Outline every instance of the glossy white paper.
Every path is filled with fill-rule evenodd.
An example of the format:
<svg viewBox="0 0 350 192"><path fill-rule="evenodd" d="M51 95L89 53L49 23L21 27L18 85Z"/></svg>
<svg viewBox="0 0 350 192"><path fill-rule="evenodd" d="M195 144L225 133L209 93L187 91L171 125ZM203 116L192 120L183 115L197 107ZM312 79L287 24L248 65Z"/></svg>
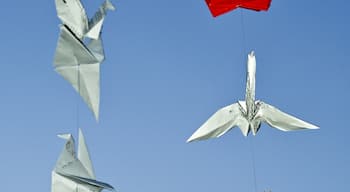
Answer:
<svg viewBox="0 0 350 192"><path fill-rule="evenodd" d="M240 128L244 136L248 135L251 130L254 136L258 131L263 121L272 127L273 127L283 131L292 131L302 129L318 129L318 127L287 114L270 105L260 101L255 101L255 84L256 62L254 52L252 52L248 55L247 70L246 97L244 101L238 101L238 102L220 109L215 113L198 129L194 133L187 141L188 142L213 138L220 137L235 126Z"/></svg>
<svg viewBox="0 0 350 192"><path fill-rule="evenodd" d="M62 22L60 29L60 34L57 45L54 61L55 70L67 80L81 96L93 112L96 119L98 121L99 113L100 89L100 65L103 61L105 57L103 49L103 44L100 35L103 23L107 10L113 10L115 9L109 0L106 0L92 18L88 21L85 11L80 1L81 0L55 0L57 13Z"/></svg>
<svg viewBox="0 0 350 192"><path fill-rule="evenodd" d="M81 130L79 128L79 137L78 152L78 156L76 156L74 142L74 140L71 134L67 134L59 135L59 137L66 140L66 143L64 147L53 171L52 172L52 183L51 192L77 192L75 191L84 192L98 192L103 189L114 190L114 189L111 185L96 180L88 149L86 145L84 137Z"/></svg>

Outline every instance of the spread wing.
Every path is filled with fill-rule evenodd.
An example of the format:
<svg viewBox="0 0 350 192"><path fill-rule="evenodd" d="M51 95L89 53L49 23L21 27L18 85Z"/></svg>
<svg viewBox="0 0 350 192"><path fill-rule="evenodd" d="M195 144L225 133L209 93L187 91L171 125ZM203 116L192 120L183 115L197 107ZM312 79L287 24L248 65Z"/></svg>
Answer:
<svg viewBox="0 0 350 192"><path fill-rule="evenodd" d="M71 32L69 28L63 25L61 27L61 31L57 47L55 56L54 61L55 70L67 80L81 96L88 105L93 112L96 119L98 119L99 113L99 105L100 87L99 83L100 79L100 63L104 58L101 39L96 40L92 40L87 47ZM89 48L93 49L90 52Z"/></svg>
<svg viewBox="0 0 350 192"><path fill-rule="evenodd" d="M283 131L292 131L302 129L318 129L318 127L285 113L274 107L268 104L261 102L259 102L259 109L256 115L256 118L258 118L265 122L272 127L276 128Z"/></svg>
<svg viewBox="0 0 350 192"><path fill-rule="evenodd" d="M76 35L81 39L83 37L87 30L88 25L88 21L86 13L80 1L81 0L55 0L56 6L57 14L62 23L68 26L74 33Z"/></svg>
<svg viewBox="0 0 350 192"><path fill-rule="evenodd" d="M193 134L187 141L187 142L191 142L197 140L203 140L211 138L216 138L221 136L231 129L232 128L236 126L240 127L243 134L246 135L248 134L248 130L249 124L248 122L243 116L238 103L233 104L220 109L215 113L196 131Z"/></svg>

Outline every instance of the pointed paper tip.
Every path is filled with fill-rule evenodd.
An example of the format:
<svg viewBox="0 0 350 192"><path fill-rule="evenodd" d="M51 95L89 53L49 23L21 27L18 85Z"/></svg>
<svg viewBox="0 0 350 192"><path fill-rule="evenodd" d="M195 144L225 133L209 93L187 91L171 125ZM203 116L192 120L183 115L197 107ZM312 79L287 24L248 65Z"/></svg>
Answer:
<svg viewBox="0 0 350 192"><path fill-rule="evenodd" d="M305 122L303 122L307 124L303 124L305 125L300 128L309 129L321 129L319 127L310 123Z"/></svg>
<svg viewBox="0 0 350 192"><path fill-rule="evenodd" d="M73 136L70 134L58 134L57 136L62 139L63 139L67 140L71 138Z"/></svg>
<svg viewBox="0 0 350 192"><path fill-rule="evenodd" d="M99 114L95 113L94 112L94 116L97 123L99 123Z"/></svg>
<svg viewBox="0 0 350 192"><path fill-rule="evenodd" d="M196 140L197 139L195 135L196 133L197 132L193 133L187 140L186 143L190 143Z"/></svg>
<svg viewBox="0 0 350 192"><path fill-rule="evenodd" d="M79 139L82 135L83 137L83 133L81 128L78 128L79 135Z"/></svg>
<svg viewBox="0 0 350 192"><path fill-rule="evenodd" d="M106 7L108 10L115 11L116 8L115 7L110 0L106 0L105 3L106 3Z"/></svg>
<svg viewBox="0 0 350 192"><path fill-rule="evenodd" d="M313 125L307 128L312 129L319 129L321 128L315 125L310 124Z"/></svg>

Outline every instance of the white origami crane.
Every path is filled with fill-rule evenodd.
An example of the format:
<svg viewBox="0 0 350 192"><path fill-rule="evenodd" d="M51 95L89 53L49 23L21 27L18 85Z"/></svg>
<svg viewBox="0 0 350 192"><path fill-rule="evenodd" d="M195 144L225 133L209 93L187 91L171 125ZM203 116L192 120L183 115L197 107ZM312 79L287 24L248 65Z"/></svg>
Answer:
<svg viewBox="0 0 350 192"><path fill-rule="evenodd" d="M95 14L93 18L88 21L87 16L80 0L55 0L57 12L58 16L62 22L60 35L58 42L54 60L54 66L56 71L72 84L74 88L88 105L93 112L96 119L98 121L99 113L99 107L100 87L99 83L100 75L100 65L104 59L104 52L100 33L107 10L114 10L115 8L109 0L106 0ZM87 44L83 44L85 40L90 40Z"/></svg>
<svg viewBox="0 0 350 192"><path fill-rule="evenodd" d="M252 52L248 55L247 70L247 77L245 101L238 101L238 102L220 109L207 120L187 141L188 142L213 138L221 136L234 127L239 127L245 137L251 130L254 136L258 131L263 121L272 127L273 127L283 131L291 131L301 129L318 129L318 127L287 114L270 105L260 101L255 101L255 84L256 62L254 52Z"/></svg>
<svg viewBox="0 0 350 192"><path fill-rule="evenodd" d="M51 192L99 192L104 189L113 190L115 189L111 185L95 180L95 176L89 153L86 145L84 137L80 129L79 130L79 136L78 153L77 158L75 152L74 140L71 134L67 134L59 135L59 137L65 139L67 141L63 149L54 169L52 172L52 183Z"/></svg>

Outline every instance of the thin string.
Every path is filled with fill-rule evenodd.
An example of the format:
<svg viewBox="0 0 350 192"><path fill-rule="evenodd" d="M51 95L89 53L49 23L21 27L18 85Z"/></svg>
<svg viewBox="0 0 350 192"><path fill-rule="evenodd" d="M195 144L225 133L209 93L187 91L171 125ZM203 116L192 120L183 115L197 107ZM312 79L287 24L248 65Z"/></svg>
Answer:
<svg viewBox="0 0 350 192"><path fill-rule="evenodd" d="M251 136L250 143L251 156L252 160L252 169L253 173L254 185L255 192L257 192L257 182L256 175L255 160L255 155L254 146L253 139Z"/></svg>
<svg viewBox="0 0 350 192"><path fill-rule="evenodd" d="M250 147L252 163L252 168L253 176L254 186L255 192L257 192L257 182L256 173L255 160L255 156L254 147L253 138L251 138L250 141ZM242 38L243 50L244 54L242 55L246 55L247 54L246 43L246 35L244 21L244 16L243 11L244 10L240 9L241 15L241 22Z"/></svg>
<svg viewBox="0 0 350 192"><path fill-rule="evenodd" d="M247 52L246 47L246 35L245 31L244 18L243 11L244 10L240 9L241 17L241 22L242 38L243 50L244 54L243 54L244 56Z"/></svg>
<svg viewBox="0 0 350 192"><path fill-rule="evenodd" d="M80 128L79 125L80 127L79 113L80 113L79 109L80 93L80 74L79 72L80 68L80 64L78 64L77 71L78 91L76 105L76 118L77 120L76 125L77 127L75 128L79 129Z"/></svg>

